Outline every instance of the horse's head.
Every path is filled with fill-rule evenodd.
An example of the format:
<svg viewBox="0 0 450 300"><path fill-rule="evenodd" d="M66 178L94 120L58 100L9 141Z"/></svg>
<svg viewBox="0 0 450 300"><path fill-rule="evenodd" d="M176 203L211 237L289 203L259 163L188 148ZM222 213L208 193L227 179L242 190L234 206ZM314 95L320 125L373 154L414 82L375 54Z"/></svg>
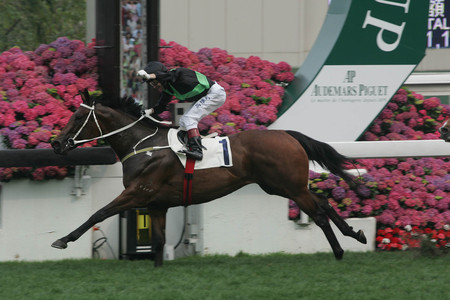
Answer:
<svg viewBox="0 0 450 300"><path fill-rule="evenodd" d="M101 129L94 111L94 106L95 104L93 100L86 89L80 94L83 101L79 108L73 114L66 125L58 136L54 140L51 144L56 154L64 154L82 144L93 137L98 136L100 131L101 136Z"/></svg>
<svg viewBox="0 0 450 300"><path fill-rule="evenodd" d="M440 134L440 138L447 142L450 142L450 119L448 119L439 129Z"/></svg>

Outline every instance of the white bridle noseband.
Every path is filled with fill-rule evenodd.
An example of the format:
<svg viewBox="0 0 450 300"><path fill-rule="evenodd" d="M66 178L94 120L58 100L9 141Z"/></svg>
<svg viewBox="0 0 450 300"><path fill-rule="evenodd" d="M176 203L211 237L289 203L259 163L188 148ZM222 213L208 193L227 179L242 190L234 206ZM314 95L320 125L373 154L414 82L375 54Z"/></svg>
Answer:
<svg viewBox="0 0 450 300"><path fill-rule="evenodd" d="M448 119L439 129L438 131L441 132L444 130L442 129L446 127L446 126L450 121L450 119Z"/></svg>
<svg viewBox="0 0 450 300"><path fill-rule="evenodd" d="M128 129L132 127L145 118L148 118L154 122L161 124L167 125L171 125L173 122L165 121L160 121L152 117L153 109L149 109L144 111L145 112L140 118L133 122L123 127L109 133L103 134L102 130L98 122L95 112L95 102L91 107L83 103L79 105L90 110L88 115L85 120L83 124L78 131L73 137L68 139L68 145L71 147L77 146L75 145L92 141L97 139L104 138L111 136ZM86 125L91 115L93 115L95 122L100 133L100 136L88 139L80 140L76 140L76 139ZM148 138L152 137L157 131L151 135L146 137L140 141L138 143L136 146L141 142Z"/></svg>

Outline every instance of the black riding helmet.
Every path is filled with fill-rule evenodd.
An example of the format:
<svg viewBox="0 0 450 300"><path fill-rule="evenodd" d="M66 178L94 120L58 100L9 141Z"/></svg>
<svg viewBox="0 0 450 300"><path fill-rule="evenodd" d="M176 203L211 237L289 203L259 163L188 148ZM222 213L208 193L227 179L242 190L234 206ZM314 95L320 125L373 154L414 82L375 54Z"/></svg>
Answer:
<svg viewBox="0 0 450 300"><path fill-rule="evenodd" d="M147 66L143 69L149 74L159 72L168 72L168 69L161 63L157 61L152 61L147 64Z"/></svg>
<svg viewBox="0 0 450 300"><path fill-rule="evenodd" d="M168 69L161 63L157 61L152 61L147 64L147 66L143 70L149 74L155 73L153 74L167 73L168 71ZM146 82L151 86L154 88L157 88L158 81L155 79L151 80L147 80ZM166 83L164 82L160 82L161 84L164 88L166 87Z"/></svg>

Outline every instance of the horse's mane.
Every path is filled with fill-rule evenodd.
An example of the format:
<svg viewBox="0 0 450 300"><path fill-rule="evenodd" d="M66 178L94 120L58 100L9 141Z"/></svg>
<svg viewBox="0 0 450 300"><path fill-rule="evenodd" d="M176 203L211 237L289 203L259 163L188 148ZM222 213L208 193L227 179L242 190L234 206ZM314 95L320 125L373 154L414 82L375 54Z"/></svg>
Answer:
<svg viewBox="0 0 450 300"><path fill-rule="evenodd" d="M139 118L143 113L144 109L143 105L137 102L132 96L126 96L121 98L116 98L115 100L105 99L103 97L99 97L96 102L101 104L112 108L117 109L134 117ZM149 124L153 125L160 126L160 124L154 122L147 118L146 117L143 121ZM172 128L175 128L175 126L168 126Z"/></svg>
<svg viewBox="0 0 450 300"><path fill-rule="evenodd" d="M105 99L102 97L96 98L96 102L109 107L120 110L135 117L140 117L143 111L143 106L137 102L134 98L129 96L126 96L121 98L117 98L114 100L109 99Z"/></svg>

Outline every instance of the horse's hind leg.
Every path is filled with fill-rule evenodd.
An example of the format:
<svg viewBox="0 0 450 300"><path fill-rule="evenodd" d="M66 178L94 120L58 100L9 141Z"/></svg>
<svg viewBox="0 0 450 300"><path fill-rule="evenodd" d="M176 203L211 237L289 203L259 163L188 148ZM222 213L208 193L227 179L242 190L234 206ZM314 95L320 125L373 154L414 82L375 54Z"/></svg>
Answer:
<svg viewBox="0 0 450 300"><path fill-rule="evenodd" d="M367 240L362 230L355 232L351 226L349 226L347 222L340 216L337 213L325 197L319 195L315 195L319 198L319 206L325 211L327 216L329 217L342 233L343 235L352 237L361 243L366 244Z"/></svg>
<svg viewBox="0 0 450 300"><path fill-rule="evenodd" d="M327 215L324 209L318 204L318 199L316 202L315 196L307 190L301 194L303 196L293 198L301 210L309 215L314 221L323 231L331 247L336 259L338 260L342 259L344 252L339 243L329 223Z"/></svg>
<svg viewBox="0 0 450 300"><path fill-rule="evenodd" d="M321 228L330 244L336 259L340 261L343 257L344 251L341 247L329 223L326 213L319 207L317 211L316 217L314 218L313 219L317 225Z"/></svg>

